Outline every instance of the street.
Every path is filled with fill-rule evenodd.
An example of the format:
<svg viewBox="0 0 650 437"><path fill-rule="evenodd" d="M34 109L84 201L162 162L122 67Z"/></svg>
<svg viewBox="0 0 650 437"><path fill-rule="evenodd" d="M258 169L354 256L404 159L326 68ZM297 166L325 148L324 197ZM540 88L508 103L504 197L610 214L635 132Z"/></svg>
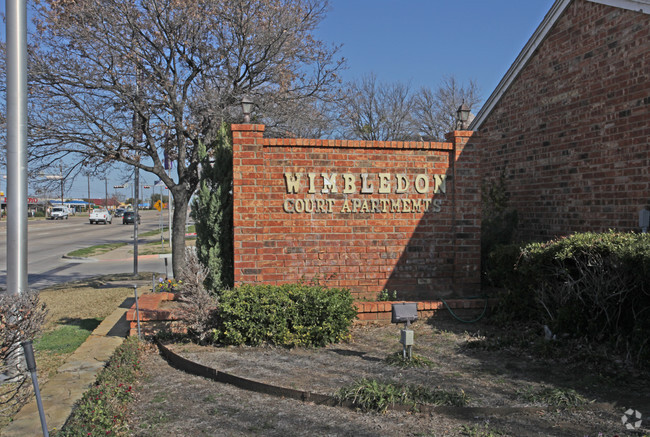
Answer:
<svg viewBox="0 0 650 437"><path fill-rule="evenodd" d="M28 222L28 284L30 289L41 289L51 285L93 277L98 275L133 272L133 258L105 259L100 261L95 259L63 259L64 255L74 250L100 244L122 242L133 243L133 225L122 225L122 218L113 218L113 223L109 225L97 224L90 225L87 213L80 213L65 220L36 220ZM165 274L164 259L149 256L138 258L138 271ZM6 220L0 223L0 288L6 288L6 240ZM139 234L160 228L160 214L156 211L140 211L142 221L139 227ZM167 224L167 216L165 213L162 223Z"/></svg>

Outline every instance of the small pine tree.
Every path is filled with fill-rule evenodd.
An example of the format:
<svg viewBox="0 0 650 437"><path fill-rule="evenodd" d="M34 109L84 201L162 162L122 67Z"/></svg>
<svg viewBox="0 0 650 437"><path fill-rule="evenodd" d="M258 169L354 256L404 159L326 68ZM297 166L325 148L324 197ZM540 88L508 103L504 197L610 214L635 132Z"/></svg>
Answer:
<svg viewBox="0 0 650 437"><path fill-rule="evenodd" d="M234 279L233 256L233 215L232 180L233 175L232 150L229 134L225 124L222 124L209 154L204 145L200 144L199 151L202 168L198 194L194 197L192 212L197 234L196 249L199 260L207 269L209 273L206 279L206 287L210 290L215 291L228 287L232 287Z"/></svg>

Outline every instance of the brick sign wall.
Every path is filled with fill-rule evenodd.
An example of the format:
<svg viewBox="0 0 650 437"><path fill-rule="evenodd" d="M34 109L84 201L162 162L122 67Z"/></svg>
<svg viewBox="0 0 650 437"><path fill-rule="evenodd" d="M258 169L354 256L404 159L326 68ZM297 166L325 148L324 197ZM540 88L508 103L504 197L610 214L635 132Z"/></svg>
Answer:
<svg viewBox="0 0 650 437"><path fill-rule="evenodd" d="M580 231L638 230L638 212L650 204L650 15L580 0L572 3L558 20L538 49L479 129L486 179L496 179L505 172L511 205L519 211L519 238L541 240Z"/></svg>
<svg viewBox="0 0 650 437"><path fill-rule="evenodd" d="M418 142L378 142L263 138L264 125L233 125L235 264L235 283L283 283L318 278L329 285L350 288L359 299L374 299L383 288L398 290L400 298L431 299L440 296L477 294L480 280L480 202L478 152L470 141L472 132L455 132L446 143Z"/></svg>

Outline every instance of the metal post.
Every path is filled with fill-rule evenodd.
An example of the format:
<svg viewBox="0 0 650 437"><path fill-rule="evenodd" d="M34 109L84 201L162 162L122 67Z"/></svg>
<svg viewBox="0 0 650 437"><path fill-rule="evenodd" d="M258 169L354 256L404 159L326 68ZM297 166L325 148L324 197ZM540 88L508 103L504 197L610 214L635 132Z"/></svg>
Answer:
<svg viewBox="0 0 650 437"><path fill-rule="evenodd" d="M7 233L7 294L20 294L28 290L27 277L27 161L27 27L26 0L6 0L6 65L7 147L7 206L8 210Z"/></svg>
<svg viewBox="0 0 650 437"><path fill-rule="evenodd" d="M141 328L140 324L139 307L137 289L137 284L133 285L134 290L136 313L137 327L138 339L141 339Z"/></svg>
<svg viewBox="0 0 650 437"><path fill-rule="evenodd" d="M164 249L164 242L163 223L163 203L162 201L163 197L162 192L163 194L163 188L161 183L160 190L160 217L159 221L161 238L161 248Z"/></svg>
<svg viewBox="0 0 650 437"><path fill-rule="evenodd" d="M25 341L21 343L23 348L27 366L30 373L33 384L42 430L43 436L48 437L49 435L39 387L37 377L35 358L31 341Z"/></svg>
<svg viewBox="0 0 650 437"><path fill-rule="evenodd" d="M139 182L139 169L137 166L135 169L135 184L134 191L135 189L134 204L134 247L133 268L134 272L133 273L135 277L138 273L138 212Z"/></svg>
<svg viewBox="0 0 650 437"><path fill-rule="evenodd" d="M171 249L172 245L172 196L171 189L168 188L168 219L169 225L168 223L169 229L169 246ZM171 170L168 172L171 173Z"/></svg>
<svg viewBox="0 0 650 437"><path fill-rule="evenodd" d="M63 165L60 165L60 178L61 202L61 206L64 207L64 182L63 169Z"/></svg>

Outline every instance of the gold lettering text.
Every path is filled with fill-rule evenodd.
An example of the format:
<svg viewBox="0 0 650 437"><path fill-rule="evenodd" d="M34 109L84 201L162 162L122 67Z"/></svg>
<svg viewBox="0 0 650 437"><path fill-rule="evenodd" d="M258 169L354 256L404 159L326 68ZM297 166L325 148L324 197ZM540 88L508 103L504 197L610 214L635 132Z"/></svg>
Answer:
<svg viewBox="0 0 650 437"><path fill-rule="evenodd" d="M427 193L429 190L429 180L427 176L425 175L420 174L418 175L417 175L415 180L414 187L417 192L421 194Z"/></svg>
<svg viewBox="0 0 650 437"><path fill-rule="evenodd" d="M284 173L285 182L288 195L289 194L296 194L300 187L300 179L301 173Z"/></svg>
<svg viewBox="0 0 650 437"><path fill-rule="evenodd" d="M398 174L400 175L396 175L397 183L397 187L396 192L397 194L406 193L409 187L409 182L407 176L402 174Z"/></svg>

